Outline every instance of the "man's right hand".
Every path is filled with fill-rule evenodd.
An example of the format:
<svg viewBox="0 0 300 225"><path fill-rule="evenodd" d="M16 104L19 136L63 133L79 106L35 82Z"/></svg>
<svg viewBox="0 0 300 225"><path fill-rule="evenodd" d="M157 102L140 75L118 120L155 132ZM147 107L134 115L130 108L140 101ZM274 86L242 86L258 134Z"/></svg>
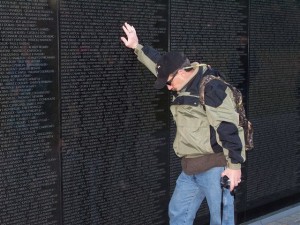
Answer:
<svg viewBox="0 0 300 225"><path fill-rule="evenodd" d="M121 39L125 45L126 47L134 49L136 48L139 42L138 39L136 32L134 27L130 25L129 25L126 21L122 27L124 31L127 36L127 38L123 37L121 37Z"/></svg>

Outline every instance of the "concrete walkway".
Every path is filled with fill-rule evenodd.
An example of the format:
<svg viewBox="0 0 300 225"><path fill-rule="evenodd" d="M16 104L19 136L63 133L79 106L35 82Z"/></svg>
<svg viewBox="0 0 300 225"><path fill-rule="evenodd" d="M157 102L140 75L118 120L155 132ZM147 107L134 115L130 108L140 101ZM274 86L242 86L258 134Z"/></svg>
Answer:
<svg viewBox="0 0 300 225"><path fill-rule="evenodd" d="M241 225L300 225L300 203L293 205L282 209L278 211L271 213L256 219L240 224Z"/></svg>

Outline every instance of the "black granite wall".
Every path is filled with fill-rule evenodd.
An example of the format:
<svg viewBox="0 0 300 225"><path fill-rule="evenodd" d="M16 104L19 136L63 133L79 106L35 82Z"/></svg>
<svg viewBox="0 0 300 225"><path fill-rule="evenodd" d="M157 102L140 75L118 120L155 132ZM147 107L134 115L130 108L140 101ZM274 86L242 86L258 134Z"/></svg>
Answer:
<svg viewBox="0 0 300 225"><path fill-rule="evenodd" d="M119 38L123 33L121 26L126 21L135 26L141 43L151 45L163 52L170 50L183 50L192 61L203 61L221 70L233 84L242 90L249 119L253 122L255 129L255 149L247 154L248 160L243 167L244 181L236 197L238 222L246 221L248 211L285 198L299 196L300 174L300 110L299 45L300 3L292 0L268 1L234 1L136 0L119 1L97 0L36 0L28 1L22 0L8 1L0 0L1 57L0 72L0 118L1 122L0 137L0 225L28 224L33 225L67 224L148 225L168 224L167 207L181 166L172 149L175 129L169 110L169 96L167 90L158 91L153 89L154 78L146 68L137 61L133 51L124 47ZM204 203L199 211L195 224L206 224L208 220L208 208Z"/></svg>

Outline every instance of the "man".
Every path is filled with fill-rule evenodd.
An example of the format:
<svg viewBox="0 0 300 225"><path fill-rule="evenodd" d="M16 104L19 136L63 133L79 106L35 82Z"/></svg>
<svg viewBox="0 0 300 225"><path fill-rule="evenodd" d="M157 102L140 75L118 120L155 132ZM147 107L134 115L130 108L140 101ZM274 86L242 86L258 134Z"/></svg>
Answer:
<svg viewBox="0 0 300 225"><path fill-rule="evenodd" d="M232 92L221 80L212 80L205 86L205 106L199 105L199 86L203 77L211 74L220 75L218 72L205 64L191 63L183 54L176 52L169 52L162 56L154 49L140 44L134 27L126 22L122 27L127 37L121 37L122 42L129 48L133 49L139 61L143 63L157 78L153 87L160 89L165 86L170 90L176 92L170 108L177 127L176 135L173 146L176 155L182 158L183 171L178 177L173 195L169 204L169 216L171 225L192 225L202 201L206 198L210 211L210 225L234 225L234 199L230 192L241 182L241 165L245 160L245 148L243 132L243 128L239 126L239 116L235 109ZM222 192L220 184L220 177L228 176L230 183L230 187ZM222 195L223 197L223 213L221 209Z"/></svg>

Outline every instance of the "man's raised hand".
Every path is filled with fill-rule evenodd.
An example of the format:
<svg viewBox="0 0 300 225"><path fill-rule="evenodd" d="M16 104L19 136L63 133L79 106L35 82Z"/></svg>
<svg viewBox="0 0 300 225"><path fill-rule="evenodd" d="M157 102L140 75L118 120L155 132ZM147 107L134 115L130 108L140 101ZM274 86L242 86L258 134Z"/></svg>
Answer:
<svg viewBox="0 0 300 225"><path fill-rule="evenodd" d="M125 45L126 47L134 49L136 48L139 42L138 39L135 28L126 22L125 22L123 26L122 27L127 37L121 37L121 39Z"/></svg>

